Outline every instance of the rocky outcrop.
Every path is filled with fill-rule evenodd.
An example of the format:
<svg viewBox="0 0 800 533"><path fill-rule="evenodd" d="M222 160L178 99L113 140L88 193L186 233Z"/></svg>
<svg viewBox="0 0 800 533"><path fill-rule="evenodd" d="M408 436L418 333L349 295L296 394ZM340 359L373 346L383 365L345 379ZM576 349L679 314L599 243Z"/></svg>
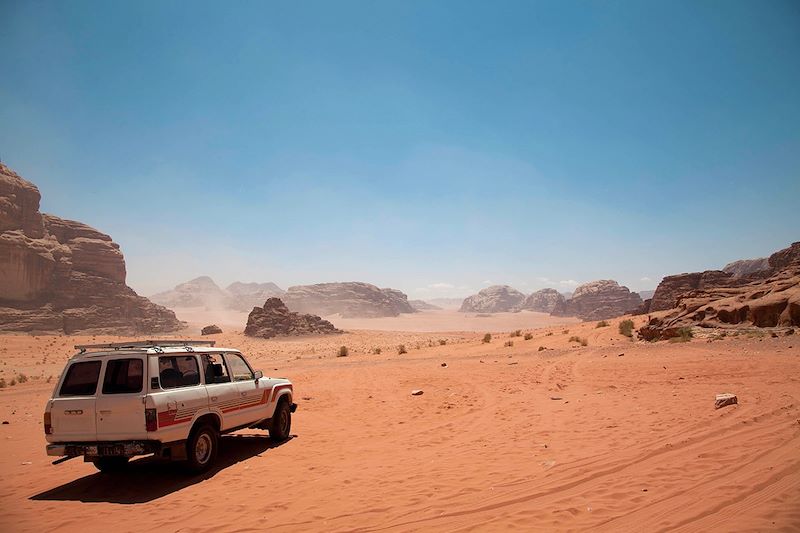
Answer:
<svg viewBox="0 0 800 533"><path fill-rule="evenodd" d="M800 261L800 242L795 242L788 247L772 254L768 259L769 266L774 271L780 270Z"/></svg>
<svg viewBox="0 0 800 533"><path fill-rule="evenodd" d="M460 312L466 312L489 313L514 311L518 309L525 299L525 295L510 286L504 285L495 285L483 289L476 294L466 298L461 305Z"/></svg>
<svg viewBox="0 0 800 533"><path fill-rule="evenodd" d="M637 293L631 293L627 287L619 285L615 280L599 280L579 286L573 293L572 298L557 306L551 313L556 316L575 316L587 321L608 319L630 313L640 307L643 302Z"/></svg>
<svg viewBox="0 0 800 533"><path fill-rule="evenodd" d="M324 316L338 314L345 318L368 318L397 316L402 313L411 313L416 312L409 303L406 295L400 291L392 289L381 289L371 284L360 282L343 282L339 283L327 283L290 287L282 298L290 310L303 313L312 313Z"/></svg>
<svg viewBox="0 0 800 533"><path fill-rule="evenodd" d="M520 307L521 309L540 312L551 313L557 307L565 304L565 297L555 289L546 288L529 294L522 303Z"/></svg>
<svg viewBox="0 0 800 533"><path fill-rule="evenodd" d="M176 286L171 290L155 294L150 297L152 301L170 308L201 307L217 309L229 307L230 301L230 295L224 291L208 276L202 276Z"/></svg>
<svg viewBox="0 0 800 533"><path fill-rule="evenodd" d="M174 331L184 326L172 312L139 296L125 284L126 273L124 259L119 247L109 236L86 225L39 212L40 193L36 187L0 163L0 331L79 332L138 334Z"/></svg>
<svg viewBox="0 0 800 533"><path fill-rule="evenodd" d="M648 324L639 330L639 336L646 340L666 339L680 335L681 328L691 327L713 328L758 327L789 327L800 326L800 260L776 271L769 277L762 279L755 279L742 284L733 283L726 286L714 286L699 290L690 291L682 296L674 308L650 318Z"/></svg>
<svg viewBox="0 0 800 533"><path fill-rule="evenodd" d="M736 278L745 276L766 270L770 268L768 258L759 258L755 259L748 259L740 260L729 263L723 267L722 271L726 272Z"/></svg>
<svg viewBox="0 0 800 533"><path fill-rule="evenodd" d="M279 336L333 334L342 332L334 327L330 322L315 315L291 312L279 298L269 298L262 307L254 307L250 313L244 333L249 336L268 338Z"/></svg>
<svg viewBox="0 0 800 533"><path fill-rule="evenodd" d="M414 310L418 311L441 310L442 308L422 300L409 300L409 303Z"/></svg>
<svg viewBox="0 0 800 533"><path fill-rule="evenodd" d="M223 332L221 328L214 324L213 325L209 325L202 328L201 332L201 336L202 335L221 334Z"/></svg>
<svg viewBox="0 0 800 533"><path fill-rule="evenodd" d="M647 312L655 312L674 308L682 296L691 291L709 289L716 287L729 285L733 275L724 271L713 270L703 272L682 274L667 276L661 281L657 287Z"/></svg>
<svg viewBox="0 0 800 533"><path fill-rule="evenodd" d="M252 282L248 283L238 282L234 282L225 289L230 297L229 304L230 308L237 310L245 311L259 305L263 302L272 297L280 297L286 292L272 282L260 283Z"/></svg>

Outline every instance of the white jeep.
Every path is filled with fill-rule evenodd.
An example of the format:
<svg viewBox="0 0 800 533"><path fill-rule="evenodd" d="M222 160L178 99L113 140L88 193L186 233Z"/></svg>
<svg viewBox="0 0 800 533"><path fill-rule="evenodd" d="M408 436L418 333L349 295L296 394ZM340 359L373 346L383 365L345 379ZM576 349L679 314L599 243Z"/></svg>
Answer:
<svg viewBox="0 0 800 533"><path fill-rule="evenodd" d="M214 347L214 341L155 340L151 341L75 346L80 352L69 360L46 407L44 421L48 456L63 456L53 464L80 456L104 472L122 469L132 456L152 454L174 460L186 460L191 471L200 472L210 468L218 455L219 435L245 428L267 429L272 440L283 441L290 436L291 416L297 406L292 402L293 386L287 379L263 377L262 371L255 371L238 350Z"/></svg>

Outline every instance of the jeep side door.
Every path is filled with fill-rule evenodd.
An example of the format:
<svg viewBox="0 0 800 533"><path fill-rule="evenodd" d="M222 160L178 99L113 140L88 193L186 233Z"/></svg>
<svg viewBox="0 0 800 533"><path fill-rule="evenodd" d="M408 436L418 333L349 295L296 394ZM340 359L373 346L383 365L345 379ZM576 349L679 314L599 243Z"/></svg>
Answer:
<svg viewBox="0 0 800 533"><path fill-rule="evenodd" d="M229 352L224 355L233 381L236 385L239 394L240 406L236 411L231 413L237 425L251 424L262 419L267 418L266 409L270 389L256 381L254 373L241 354Z"/></svg>
<svg viewBox="0 0 800 533"><path fill-rule="evenodd" d="M221 421L221 430L226 430L237 426L236 412L240 406L239 393L236 384L232 382L229 370L221 353L208 353L201 356L203 361L205 381L208 395L209 409L220 415Z"/></svg>

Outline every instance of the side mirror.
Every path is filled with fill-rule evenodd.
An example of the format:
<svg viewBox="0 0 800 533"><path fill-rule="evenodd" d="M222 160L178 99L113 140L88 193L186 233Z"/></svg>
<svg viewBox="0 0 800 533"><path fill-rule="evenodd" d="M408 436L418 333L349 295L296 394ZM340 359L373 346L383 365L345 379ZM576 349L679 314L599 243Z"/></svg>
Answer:
<svg viewBox="0 0 800 533"><path fill-rule="evenodd" d="M263 377L263 372L259 370L256 370L254 376L255 374L255 381L257 381Z"/></svg>

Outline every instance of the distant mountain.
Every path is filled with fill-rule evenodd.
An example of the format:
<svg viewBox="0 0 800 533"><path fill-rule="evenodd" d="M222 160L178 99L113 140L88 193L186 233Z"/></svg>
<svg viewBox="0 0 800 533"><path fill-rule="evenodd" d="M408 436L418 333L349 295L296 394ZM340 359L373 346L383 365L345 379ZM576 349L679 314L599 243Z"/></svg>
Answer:
<svg viewBox="0 0 800 533"><path fill-rule="evenodd" d="M749 274L766 270L770 268L769 262L769 258L759 258L755 259L748 259L740 260L729 263L723 267L723 271L730 274L737 278L745 276Z"/></svg>
<svg viewBox="0 0 800 533"><path fill-rule="evenodd" d="M273 283L250 283L234 282L225 289L221 289L209 276L202 276L180 284L171 290L152 295L151 300L169 308L201 307L212 309L229 309L241 311L249 311L253 308L262 306L268 298L283 295L285 291Z"/></svg>
<svg viewBox="0 0 800 533"><path fill-rule="evenodd" d="M386 288L381 289L372 284L360 282L339 282L290 287L281 298L286 305L291 311L326 316L338 314L345 318L369 318L397 316L402 313L412 313L417 312L408 301L407 295L396 289Z"/></svg>
<svg viewBox="0 0 800 533"><path fill-rule="evenodd" d="M655 290L647 290L643 291L638 291L638 293L642 300L646 300L652 298L655 292Z"/></svg>
<svg viewBox="0 0 800 533"><path fill-rule="evenodd" d="M461 312L472 312L485 313L506 312L516 310L523 302L527 298L524 294L509 286L505 285L495 285L483 289L476 294L468 297L464 299L460 309Z"/></svg>
<svg viewBox="0 0 800 533"><path fill-rule="evenodd" d="M441 310L442 307L437 306L425 301L421 300L409 300L409 304L417 311L435 310Z"/></svg>
<svg viewBox="0 0 800 533"><path fill-rule="evenodd" d="M282 297L285 291L272 282L261 283L249 282L251 283L234 282L225 289L231 297L230 307L237 310L244 311L249 311L256 307L261 307L270 297Z"/></svg>

